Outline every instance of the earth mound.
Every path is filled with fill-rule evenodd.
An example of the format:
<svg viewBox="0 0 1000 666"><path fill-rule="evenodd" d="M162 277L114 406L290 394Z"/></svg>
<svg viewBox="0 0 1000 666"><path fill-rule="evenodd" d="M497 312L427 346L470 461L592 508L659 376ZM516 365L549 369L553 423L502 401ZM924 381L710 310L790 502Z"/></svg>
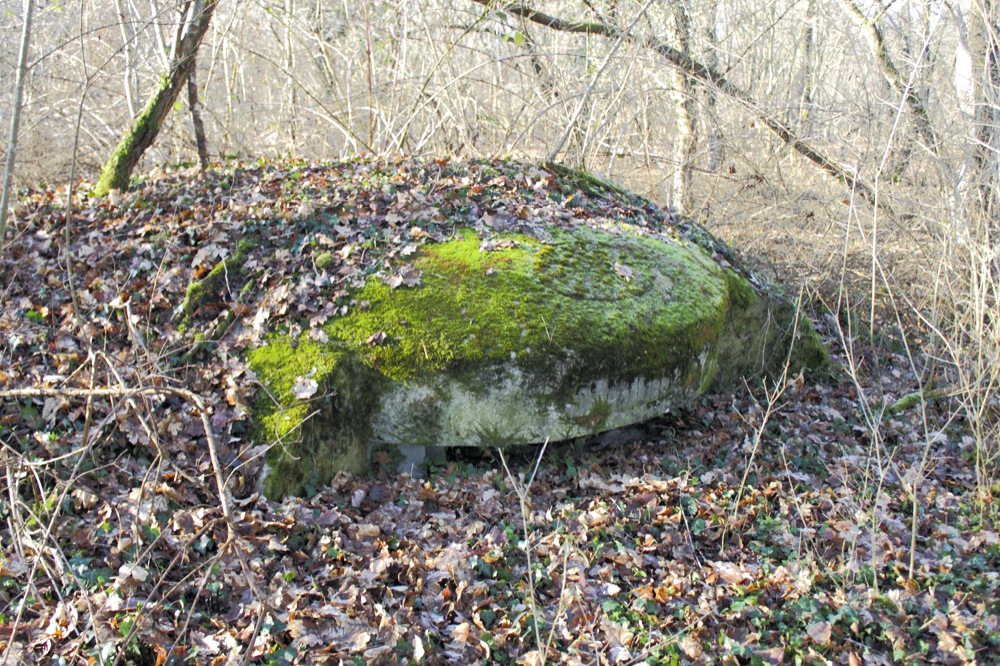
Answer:
<svg viewBox="0 0 1000 666"><path fill-rule="evenodd" d="M269 390L254 405L258 439L271 445L262 488L274 497L326 483L340 470L363 471L375 449L403 454L405 464L420 460L428 447L521 445L594 434L657 417L711 388L732 388L742 377L781 368L790 352L792 372L823 364L826 355L808 324L799 323L790 304L759 286L718 251L721 244L693 225L673 220L652 205L591 177L554 168L474 163L462 178L436 183L438 195L447 185L474 192L496 187L505 199L502 207L472 205L460 212L434 203L423 189L395 190L391 202L422 202L418 210L397 220L402 238L425 241L407 244L347 292L337 313L315 321L307 333L298 330L270 335L248 353L247 364ZM332 239L333 252L316 253L315 268L324 277L351 245ZM374 169L383 178L392 172L384 164Z"/></svg>

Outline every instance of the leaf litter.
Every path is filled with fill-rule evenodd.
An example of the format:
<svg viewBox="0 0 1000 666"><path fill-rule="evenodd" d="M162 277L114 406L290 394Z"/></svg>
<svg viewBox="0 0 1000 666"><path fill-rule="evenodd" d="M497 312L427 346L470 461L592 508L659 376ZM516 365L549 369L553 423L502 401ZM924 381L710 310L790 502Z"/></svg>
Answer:
<svg viewBox="0 0 1000 666"><path fill-rule="evenodd" d="M537 166L504 161L396 161L315 164L288 162L237 163L205 173L158 170L130 191L74 206L70 226L78 312L71 305L62 243L64 191L24 191L16 210L16 236L2 256L0 386L46 388L54 394L8 397L0 409L3 478L0 577L0 648L15 662L235 663L246 654L251 663L641 663L990 664L1000 652L997 505L978 503L966 425L930 408L931 434L914 409L883 418L874 434L862 416L853 384L792 381L765 419L763 389L713 396L635 429L623 442L598 438L549 445L539 465L533 447L508 451L509 473L491 451L453 451L422 480L398 474L390 457L380 454L369 477L340 476L308 497L269 501L253 489L265 447L253 441L248 405L262 388L240 355L272 332L320 336L322 323L360 306L350 291L373 278L399 290L419 286L420 273L407 262L426 243L448 240L459 225L475 228L484 252L508 246L495 232L517 231L545 240L548 228L626 222L663 237L699 235L698 229L637 198ZM203 397L232 503L236 540L230 543L197 406L160 387L184 386ZM882 391L904 395L917 387L904 358L891 357L862 379ZM309 375L297 378L292 394L309 401L319 387ZM142 394L76 395L98 387L149 388ZM373 331L366 344L384 344L385 332ZM629 265L607 267L630 280ZM717 260L735 262L720 245Z"/></svg>

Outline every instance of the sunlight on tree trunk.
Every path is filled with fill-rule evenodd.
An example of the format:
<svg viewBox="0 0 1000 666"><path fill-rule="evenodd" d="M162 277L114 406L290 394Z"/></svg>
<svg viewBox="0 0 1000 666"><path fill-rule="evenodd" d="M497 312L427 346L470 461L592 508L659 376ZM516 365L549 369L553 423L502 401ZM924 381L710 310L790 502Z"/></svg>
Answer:
<svg viewBox="0 0 1000 666"><path fill-rule="evenodd" d="M293 154L297 143L296 130L298 102L297 101L297 86L291 74L295 68L295 53L293 49L292 33L295 7L292 0L285 0L284 7L286 26L285 24L284 63L286 70L289 74L286 84L287 88L285 101L288 109L288 154Z"/></svg>
<svg viewBox="0 0 1000 666"><path fill-rule="evenodd" d="M972 120L972 149L962 188L968 202L972 202L973 214L986 225L982 230L995 233L999 230L996 189L1000 184L998 169L1000 161L1000 35L997 28L1000 23L1000 0L963 0L962 7L966 31L959 43L955 67L956 85L964 111Z"/></svg>
<svg viewBox="0 0 1000 666"><path fill-rule="evenodd" d="M3 183L0 193L0 248L2 248L6 233L6 223L12 174L14 168L22 102L24 82L27 72L27 63L30 41L33 10L33 0L23 0L23 21L18 60L14 99Z"/></svg>
<svg viewBox="0 0 1000 666"><path fill-rule="evenodd" d="M218 0L196 0L192 5L188 16L179 26L169 70L164 76L143 110L123 137L104 166L95 190L97 196L103 195L112 189L122 190L127 188L131 174L146 150L153 144L164 120L171 109L194 67L197 50L208 28Z"/></svg>
<svg viewBox="0 0 1000 666"><path fill-rule="evenodd" d="M209 167L209 157L207 140L203 122L201 116L196 75L197 67L196 63L192 65L187 84L188 102L193 126L200 167L203 171Z"/></svg>
<svg viewBox="0 0 1000 666"><path fill-rule="evenodd" d="M695 79L681 68L674 68L671 73L674 106L676 138L673 145L674 172L669 187L669 199L672 206L681 212L690 213L692 206L692 193L691 189L697 136L697 101L695 95ZM676 49L682 54L691 56L691 20L684 3L676 3L671 9L671 15L668 23L671 41Z"/></svg>

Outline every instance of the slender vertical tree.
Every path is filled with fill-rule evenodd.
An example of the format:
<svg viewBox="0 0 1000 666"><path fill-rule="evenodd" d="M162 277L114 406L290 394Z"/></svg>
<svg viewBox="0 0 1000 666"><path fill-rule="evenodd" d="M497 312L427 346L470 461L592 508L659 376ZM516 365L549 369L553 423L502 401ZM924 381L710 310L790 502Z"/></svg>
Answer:
<svg viewBox="0 0 1000 666"><path fill-rule="evenodd" d="M2 247L6 233L6 221L12 172L14 168L24 83L28 68L27 63L30 42L33 7L34 0L23 0L23 17L22 32L19 51L14 101L4 176L0 198L0 247Z"/></svg>
<svg viewBox="0 0 1000 666"><path fill-rule="evenodd" d="M201 117L196 74L197 66L193 65L190 72L187 83L188 102L193 126L196 145L199 159L199 163L202 170L208 169L209 163L209 157L207 140L203 122Z"/></svg>
<svg viewBox="0 0 1000 666"><path fill-rule="evenodd" d="M807 0L801 40L802 55L800 69L796 83L798 100L798 131L804 135L808 135L810 128L810 114L815 98L817 47L816 49L818 15L817 4L818 0Z"/></svg>
<svg viewBox="0 0 1000 666"><path fill-rule="evenodd" d="M695 92L695 80L690 73L679 67L671 69L673 108L675 116L676 138L673 149L673 158L675 169L670 185L670 204L682 212L690 212L692 205L692 186L695 153L697 142L697 102ZM691 57L692 30L690 16L684 2L672 3L668 23L671 42L675 49L685 57Z"/></svg>
<svg viewBox="0 0 1000 666"><path fill-rule="evenodd" d="M208 28L218 0L189 0L183 7L183 18L178 26L168 69L142 111L135 119L105 164L95 190L98 195L106 194L110 189L125 189L128 185L131 174L144 153L154 142L163 122L186 83L194 67L197 51Z"/></svg>
<svg viewBox="0 0 1000 666"><path fill-rule="evenodd" d="M717 105L718 101L717 91L714 85L706 84L702 86L704 93L704 119L708 144L708 163L705 169L710 173L716 173L721 168L724 157L724 136L719 122ZM719 0L709 0L705 11L706 19L704 32L705 46L705 65L714 70L719 70L719 40L718 33L719 11Z"/></svg>
<svg viewBox="0 0 1000 666"><path fill-rule="evenodd" d="M964 109L973 122L971 161L965 180L967 194L974 203L974 211L986 224L991 234L1000 230L997 190L1000 185L1000 0L963 0L962 5L965 31L956 57L956 86L960 93Z"/></svg>

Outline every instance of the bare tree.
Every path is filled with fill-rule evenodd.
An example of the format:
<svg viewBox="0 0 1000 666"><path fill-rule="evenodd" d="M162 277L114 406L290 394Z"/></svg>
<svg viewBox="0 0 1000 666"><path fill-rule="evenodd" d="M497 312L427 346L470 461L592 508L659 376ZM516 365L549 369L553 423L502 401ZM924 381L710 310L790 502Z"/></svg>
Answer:
<svg viewBox="0 0 1000 666"><path fill-rule="evenodd" d="M1000 230L997 206L998 169L1000 169L1000 3L996 0L964 0L961 4L960 26L962 30L956 61L956 84L964 111L971 117L973 125L970 163L966 170L965 189L975 200L974 210L993 232Z"/></svg>
<svg viewBox="0 0 1000 666"><path fill-rule="evenodd" d="M171 54L169 70L164 76L159 87L153 93L145 107L122 138L105 164L95 190L98 195L105 194L112 189L125 189L128 185L130 176L146 149L153 144L164 120L187 81L194 67L196 53L208 28L218 0L194 0L186 4L183 19L178 26Z"/></svg>
<svg viewBox="0 0 1000 666"><path fill-rule="evenodd" d="M798 153L840 181L850 189L891 216L895 215L890 204L878 196L876 190L859 174L852 169L841 165L802 138L786 123L765 108L750 94L730 81L719 71L710 67L652 35L641 35L629 30L621 30L602 22L588 22L565 19L538 11L526 4L510 4L497 6L490 0L473 0L480 4L518 16L555 30L569 33L598 35L614 39L619 39L648 48L688 75L716 89L749 109L763 122L765 126Z"/></svg>
<svg viewBox="0 0 1000 666"><path fill-rule="evenodd" d="M911 79L903 74L897 66L879 24L879 15L871 17L865 14L853 0L842 0L850 16L861 29L868 40L873 56L878 64L883 77L901 97L909 109L921 141L927 150L934 154L938 152L938 140L929 115L922 100L917 95Z"/></svg>
<svg viewBox="0 0 1000 666"><path fill-rule="evenodd" d="M20 120L24 82L28 68L27 62L31 35L31 29L33 10L33 0L23 0L23 16L22 31L20 43L14 101L2 189L0 193L0 249L6 237L6 220L8 208L12 172L14 167Z"/></svg>

